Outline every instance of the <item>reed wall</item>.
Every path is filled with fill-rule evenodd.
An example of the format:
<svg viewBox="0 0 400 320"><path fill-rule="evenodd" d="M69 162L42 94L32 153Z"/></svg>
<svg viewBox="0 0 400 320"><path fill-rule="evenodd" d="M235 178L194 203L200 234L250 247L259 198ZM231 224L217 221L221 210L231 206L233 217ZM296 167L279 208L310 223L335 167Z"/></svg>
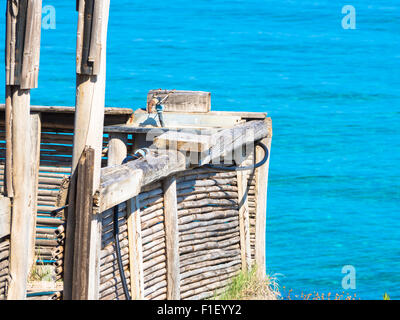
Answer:
<svg viewBox="0 0 400 320"><path fill-rule="evenodd" d="M187 170L175 174L176 184L176 212L178 224L178 234L179 244L177 248L179 259L179 298L196 300L209 298L222 291L231 280L241 269L251 267L255 257L256 191L256 180L254 172L248 175L246 205L249 210L249 221L251 256L251 264L247 265L242 253L244 249L241 241L240 214L239 209L243 202L238 189L238 173L215 170L203 167ZM123 265L130 292L138 289L142 299L165 300L171 287L168 282L168 264L174 263L168 260L168 249L166 227L166 211L163 182L159 181L142 188L141 193L133 199L119 205L119 236ZM125 299L118 266L113 235L113 208L102 213L102 236L101 241L99 298L106 300L121 300ZM140 214L140 229L138 233L129 229L129 215ZM142 270L130 270L132 254L142 260L136 265ZM129 248L131 237L140 237L140 248ZM140 288L132 288L132 272L141 278L135 285ZM128 204L132 202L136 204L135 209Z"/></svg>

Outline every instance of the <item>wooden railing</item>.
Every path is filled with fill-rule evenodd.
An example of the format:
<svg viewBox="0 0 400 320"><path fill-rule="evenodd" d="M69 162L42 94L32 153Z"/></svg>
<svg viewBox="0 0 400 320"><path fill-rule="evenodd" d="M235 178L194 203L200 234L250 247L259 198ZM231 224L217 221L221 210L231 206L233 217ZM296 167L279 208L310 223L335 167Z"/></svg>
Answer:
<svg viewBox="0 0 400 320"><path fill-rule="evenodd" d="M109 147L115 154L109 154L109 166L102 169L100 187L93 198L85 184L90 182L93 163L92 150L86 149L78 168L77 178L79 193L75 199L75 224L80 226L75 232L74 243L73 299L86 299L89 277L95 273L96 299L124 299L123 290L117 265L115 244L111 235L113 208L119 206L119 234L125 274L132 299L200 299L209 297L223 288L240 269L245 270L256 263L261 276L265 276L265 247L266 197L268 162L254 171L225 172L217 169L205 168L205 164L243 147L247 143L261 140L269 149L272 134L271 123L268 119L264 121L251 121L219 132L205 140L193 136L166 133L155 139L155 147L175 145L178 138L181 143L177 150L151 148L151 152L143 158L119 165L126 156L126 150L116 136L111 139ZM195 169L183 152L188 150L188 144L206 143L209 147L201 152L200 163ZM241 165L259 163L264 156L263 151L256 148ZM81 264L94 254L98 257L96 264ZM98 231L94 237L90 229L94 222ZM89 207L92 200L93 208Z"/></svg>

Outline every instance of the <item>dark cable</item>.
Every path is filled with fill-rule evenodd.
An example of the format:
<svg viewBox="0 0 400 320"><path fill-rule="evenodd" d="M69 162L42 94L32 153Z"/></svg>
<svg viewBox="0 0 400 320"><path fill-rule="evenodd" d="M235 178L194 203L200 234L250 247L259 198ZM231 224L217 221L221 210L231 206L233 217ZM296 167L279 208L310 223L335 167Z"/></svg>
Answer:
<svg viewBox="0 0 400 320"><path fill-rule="evenodd" d="M124 271L123 268L119 238L119 228L118 217L119 205L115 205L117 206L114 206L114 214L113 225L114 237L116 249L118 265L122 284L124 293L127 300L131 300Z"/></svg>
<svg viewBox="0 0 400 320"><path fill-rule="evenodd" d="M260 141L255 143L255 147L260 146L264 151L264 157L260 162L253 165L243 167L237 166L221 166L210 164L209 164L203 165L208 168L221 170L224 171L238 171L253 170L263 165L267 162L269 156L269 152L267 147L262 143Z"/></svg>

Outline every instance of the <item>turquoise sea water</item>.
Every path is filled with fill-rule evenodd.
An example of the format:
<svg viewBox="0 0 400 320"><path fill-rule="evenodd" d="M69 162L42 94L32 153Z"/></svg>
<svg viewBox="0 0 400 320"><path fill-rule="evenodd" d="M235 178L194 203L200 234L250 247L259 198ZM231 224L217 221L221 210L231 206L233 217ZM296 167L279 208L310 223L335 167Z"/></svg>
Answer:
<svg viewBox="0 0 400 320"><path fill-rule="evenodd" d="M294 294L319 292L348 293L362 299L381 299L385 291L393 298L400 299L400 91L400 4L394 0L369 1L285 0L142 1L111 0L108 49L107 106L144 107L147 90L158 88L201 90L211 91L213 110L259 111L268 112L273 120L274 132L270 168L267 219L267 273L278 273L279 284L293 290ZM75 1L42 1L56 8L56 30L43 30L39 87L32 92L32 104L51 105L74 105L75 89L75 50L76 22ZM350 4L356 8L356 30L342 29L342 6ZM356 268L356 290L342 290L342 268L347 264ZM4 21L0 25L0 43L4 43ZM5 79L2 67L0 78Z"/></svg>

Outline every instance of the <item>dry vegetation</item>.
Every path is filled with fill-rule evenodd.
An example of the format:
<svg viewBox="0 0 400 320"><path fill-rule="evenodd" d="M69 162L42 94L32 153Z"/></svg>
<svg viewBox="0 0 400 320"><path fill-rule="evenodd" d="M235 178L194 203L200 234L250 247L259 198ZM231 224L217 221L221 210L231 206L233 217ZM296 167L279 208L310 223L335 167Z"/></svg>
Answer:
<svg viewBox="0 0 400 320"><path fill-rule="evenodd" d="M280 299L280 295L278 286L275 278L269 277L261 279L257 276L256 267L253 267L252 269L246 272L241 271L232 281L228 287L222 293L214 295L213 299L218 300L275 300Z"/></svg>

